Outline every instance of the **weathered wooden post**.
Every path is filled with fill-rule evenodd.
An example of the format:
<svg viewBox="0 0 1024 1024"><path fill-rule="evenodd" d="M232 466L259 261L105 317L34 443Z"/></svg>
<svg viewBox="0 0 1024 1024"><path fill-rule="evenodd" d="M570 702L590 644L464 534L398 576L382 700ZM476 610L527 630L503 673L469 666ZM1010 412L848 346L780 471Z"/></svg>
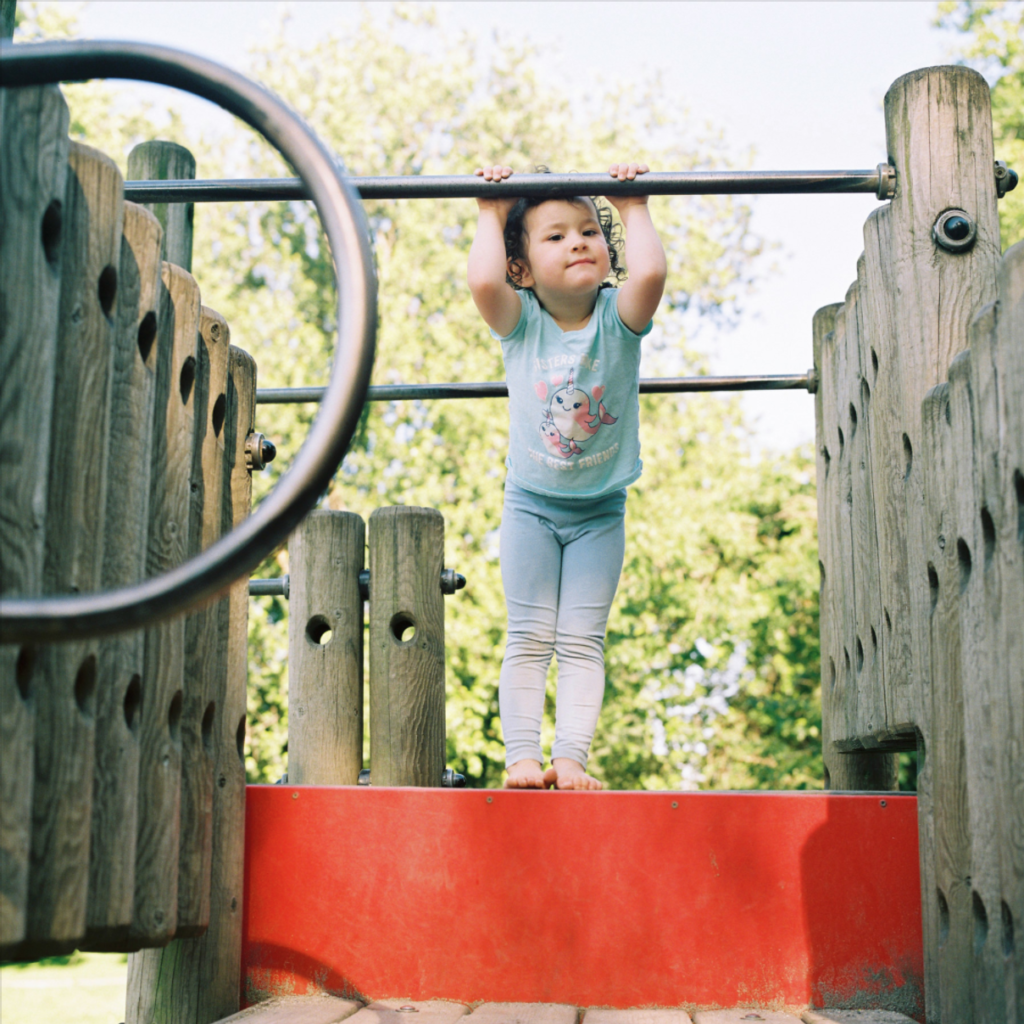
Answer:
<svg viewBox="0 0 1024 1024"><path fill-rule="evenodd" d="M901 750L919 749L918 793L928 1021L974 1019L981 1006L972 992L970 963L981 947L984 899L971 889L971 819L963 712L970 671L964 653L972 647L961 592L971 580L982 524L969 529L967 509L958 528L956 502L972 491L956 458L950 423L970 423L962 366L945 379L956 354L966 348L973 311L994 297L999 243L988 89L982 77L966 68L929 68L900 78L886 96L887 146L898 186L892 202L872 214L865 226L865 255L831 335L816 328L822 378L819 421L822 563L823 718L827 735L826 762L836 783L833 766L842 754L848 765Z"/></svg>
<svg viewBox="0 0 1024 1024"><path fill-rule="evenodd" d="M145 950L131 957L127 1003L127 1019L131 1024L212 1022L238 1010L240 990L245 778L243 757L247 663L248 579L235 582L228 597L227 652L223 673L214 683L212 693L219 707L212 738L215 778L213 793L209 929L200 937L175 939L163 950ZM256 365L248 354L231 346L224 421L222 431L224 484L221 503L224 530L248 517L251 503L251 473L248 443L252 432L255 407ZM220 339L226 346L230 338L227 324L211 315L206 324L220 323Z"/></svg>
<svg viewBox="0 0 1024 1024"><path fill-rule="evenodd" d="M289 541L289 724L288 779L290 784L356 785L362 764L363 732L363 605L358 577L364 565L365 525L360 515L340 511L314 510L298 527Z"/></svg>
<svg viewBox="0 0 1024 1024"><path fill-rule="evenodd" d="M439 510L400 506L376 509L369 522L370 586L370 732L372 784L400 786L440 786L446 761L445 714L444 612L441 576L444 560L444 519Z"/></svg>
<svg viewBox="0 0 1024 1024"><path fill-rule="evenodd" d="M48 593L92 592L101 584L109 396L116 319L117 274L123 225L123 181L114 163L97 151L72 142L64 213L64 243L46 519L44 587ZM48 951L73 949L85 934L93 779L98 642L90 641L47 645L39 649L32 846L29 880L29 909L23 955L42 956Z"/></svg>
<svg viewBox="0 0 1024 1024"><path fill-rule="evenodd" d="M7 440L0 450L0 589L4 594L38 596L43 592L44 535L57 330L62 267L63 210L68 176L68 108L57 86L0 90L0 265L19 267L19 275L0 274L0 419L0 431ZM0 876L0 958L11 952L25 936L31 830L35 717L35 648L0 645L0 858L4 866ZM4 16L10 13L13 28L13 5L5 2Z"/></svg>
<svg viewBox="0 0 1024 1024"><path fill-rule="evenodd" d="M195 157L185 148L169 141L154 140L141 143L133 148L128 157L127 176L129 180L194 180L196 173ZM191 272L192 261L194 204L147 204L148 209L156 216L164 230L162 259Z"/></svg>
<svg viewBox="0 0 1024 1024"><path fill-rule="evenodd" d="M161 228L153 216L136 204L126 202L118 282L119 290L112 387L102 581L105 590L133 584L145 575L154 392L157 360L157 308L159 301ZM104 639L99 647L96 713L96 744L86 945L98 948L123 945L129 938L134 902L139 763L138 728L144 690L144 631Z"/></svg>

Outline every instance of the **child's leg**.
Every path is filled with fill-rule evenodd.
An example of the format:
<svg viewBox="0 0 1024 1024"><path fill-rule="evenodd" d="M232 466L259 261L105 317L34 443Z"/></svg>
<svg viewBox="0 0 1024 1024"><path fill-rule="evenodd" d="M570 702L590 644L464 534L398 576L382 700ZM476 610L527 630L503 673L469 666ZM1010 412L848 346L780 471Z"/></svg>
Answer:
<svg viewBox="0 0 1024 1024"><path fill-rule="evenodd" d="M624 554L624 495L618 501L610 500L604 512L588 520L564 547L555 644L559 670L556 709L556 732L552 758L561 788L598 788L583 772L601 708L605 683L604 640L608 616L620 578ZM583 777L574 781L567 777L575 774Z"/></svg>
<svg viewBox="0 0 1024 1024"><path fill-rule="evenodd" d="M507 644L499 681L499 700L501 721L506 750L506 767L520 766L518 772L510 772L511 784L543 785L541 770L543 756L540 745L540 731L544 705L546 676L554 649L561 560L561 545L534 499L520 489L507 486L500 535L501 568L508 613Z"/></svg>

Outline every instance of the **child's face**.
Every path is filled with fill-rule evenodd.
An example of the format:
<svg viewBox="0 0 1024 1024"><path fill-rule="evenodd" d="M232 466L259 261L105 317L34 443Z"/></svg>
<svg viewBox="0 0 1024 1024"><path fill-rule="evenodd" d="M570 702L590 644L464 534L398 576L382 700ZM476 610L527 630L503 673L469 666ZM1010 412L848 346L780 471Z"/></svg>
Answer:
<svg viewBox="0 0 1024 1024"><path fill-rule="evenodd" d="M564 200L550 200L528 210L524 222L526 236L525 255L519 280L522 287L532 288L543 303L545 295L553 297L572 297L597 291L610 272L609 250L593 205L589 200L571 202Z"/></svg>

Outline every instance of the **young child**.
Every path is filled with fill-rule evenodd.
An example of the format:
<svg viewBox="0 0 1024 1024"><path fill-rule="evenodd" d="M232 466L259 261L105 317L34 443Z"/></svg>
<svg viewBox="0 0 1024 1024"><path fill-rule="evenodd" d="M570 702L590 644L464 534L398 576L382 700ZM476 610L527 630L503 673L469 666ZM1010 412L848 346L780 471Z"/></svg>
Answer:
<svg viewBox="0 0 1024 1024"><path fill-rule="evenodd" d="M649 213L646 196L608 197L624 224L628 281L618 289L606 280L622 277L610 211L583 197L543 201L503 198L501 185L513 171L496 165L475 172L494 185L495 197L478 199L478 227L469 258L468 281L475 304L502 348L509 391L510 441L500 540L501 567L508 612L507 646L499 683L500 712L506 746L507 787L524 788L601 789L601 783L585 772L586 761L603 699L605 629L623 564L626 487L640 476L638 386L641 337L647 334L664 289L667 262ZM540 737L547 670L554 652L559 668L552 766L544 771ZM648 170L646 164L624 163L611 166L610 177L630 181Z"/></svg>

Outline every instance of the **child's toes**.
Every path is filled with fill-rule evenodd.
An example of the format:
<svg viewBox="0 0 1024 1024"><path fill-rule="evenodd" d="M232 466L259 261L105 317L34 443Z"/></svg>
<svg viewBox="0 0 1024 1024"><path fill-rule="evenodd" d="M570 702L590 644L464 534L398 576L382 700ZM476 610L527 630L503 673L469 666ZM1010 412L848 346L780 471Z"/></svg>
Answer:
<svg viewBox="0 0 1024 1024"><path fill-rule="evenodd" d="M557 772L553 767L549 767L543 774L542 781L543 788L548 789L557 787L560 783L559 777Z"/></svg>

